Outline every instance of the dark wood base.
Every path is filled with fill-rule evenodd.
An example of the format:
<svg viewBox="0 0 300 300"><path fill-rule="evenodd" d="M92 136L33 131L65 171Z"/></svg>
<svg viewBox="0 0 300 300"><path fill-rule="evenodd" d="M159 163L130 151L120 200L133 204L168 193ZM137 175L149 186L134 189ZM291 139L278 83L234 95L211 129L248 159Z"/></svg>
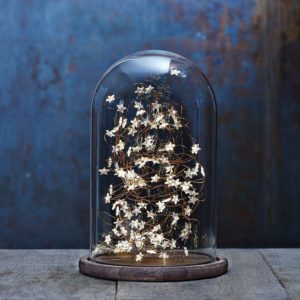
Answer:
<svg viewBox="0 0 300 300"><path fill-rule="evenodd" d="M208 263L184 265L153 266L135 265L119 265L100 262L95 262L91 261L89 256L83 256L79 262L79 269L81 273L90 276L103 279L133 281L174 281L193 280L214 277L221 275L227 272L228 268L228 262L226 258L218 258L214 261Z"/></svg>
<svg viewBox="0 0 300 300"><path fill-rule="evenodd" d="M114 253L107 254L103 254L91 259L91 261L107 265L129 266L144 267L150 267L181 266L194 265L205 264L213 261L209 255L190 252L188 256L184 256L183 251L175 251L169 251L169 258L165 259L160 258L156 256L150 255L145 254L142 261L135 261L135 255L129 254L112 254Z"/></svg>

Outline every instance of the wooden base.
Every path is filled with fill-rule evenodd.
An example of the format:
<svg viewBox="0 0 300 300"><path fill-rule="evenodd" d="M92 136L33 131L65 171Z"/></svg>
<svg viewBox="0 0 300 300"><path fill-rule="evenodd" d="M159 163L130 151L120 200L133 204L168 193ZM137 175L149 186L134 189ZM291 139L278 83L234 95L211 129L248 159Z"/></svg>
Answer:
<svg viewBox="0 0 300 300"><path fill-rule="evenodd" d="M91 261L89 256L83 256L79 262L79 269L81 273L90 276L103 279L133 281L177 281L201 279L219 276L227 272L228 268L228 263L226 258L218 258L214 261L206 263L197 263L195 256L187 260L184 258L185 264L172 263L167 265L162 263L158 266L156 262L146 263L138 263L131 265L124 263L124 259L119 264L111 258L110 260L102 259L97 262Z"/></svg>
<svg viewBox="0 0 300 300"><path fill-rule="evenodd" d="M196 265L210 263L213 259L209 256L204 254L196 254L190 252L188 256L184 256L183 251L173 251L169 253L169 258L165 259L160 258L156 256L150 255L145 254L142 261L135 261L135 255L129 254L116 254L100 255L90 260L97 263L111 265L127 266L146 267L156 267L175 266L179 266Z"/></svg>

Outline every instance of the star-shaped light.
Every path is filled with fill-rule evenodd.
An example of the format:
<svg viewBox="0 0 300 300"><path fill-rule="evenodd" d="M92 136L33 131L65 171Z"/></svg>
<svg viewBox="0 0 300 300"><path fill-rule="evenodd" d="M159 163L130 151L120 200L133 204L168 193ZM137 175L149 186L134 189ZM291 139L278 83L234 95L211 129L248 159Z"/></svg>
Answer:
<svg viewBox="0 0 300 300"><path fill-rule="evenodd" d="M147 126L150 122L149 117L145 117L147 118L144 118L141 122L142 125Z"/></svg>
<svg viewBox="0 0 300 300"><path fill-rule="evenodd" d="M179 199L178 195L174 195L172 198L172 202L173 201L175 205L179 202Z"/></svg>
<svg viewBox="0 0 300 300"><path fill-rule="evenodd" d="M126 109L125 105L124 107L124 102L122 101L121 100L117 106L117 111L123 113Z"/></svg>
<svg viewBox="0 0 300 300"><path fill-rule="evenodd" d="M106 130L106 135L110 137L114 137L115 135L113 131Z"/></svg>
<svg viewBox="0 0 300 300"><path fill-rule="evenodd" d="M162 105L160 104L156 101L156 102L152 104L154 110L159 111Z"/></svg>
<svg viewBox="0 0 300 300"><path fill-rule="evenodd" d="M127 235L127 231L124 226L121 226L120 229L121 233L126 236Z"/></svg>
<svg viewBox="0 0 300 300"><path fill-rule="evenodd" d="M140 252L141 253L137 254L135 260L137 261L141 261L144 255Z"/></svg>
<svg viewBox="0 0 300 300"><path fill-rule="evenodd" d="M115 96L113 95L109 95L108 97L107 95L106 102L112 103L111 102L115 101Z"/></svg>
<svg viewBox="0 0 300 300"><path fill-rule="evenodd" d="M188 206L184 209L184 213L186 216L190 216L192 212L191 208Z"/></svg>
<svg viewBox="0 0 300 300"><path fill-rule="evenodd" d="M151 177L151 182L157 182L160 178L157 174Z"/></svg>
<svg viewBox="0 0 300 300"><path fill-rule="evenodd" d="M110 203L111 197L111 196L108 192L105 197L105 203Z"/></svg>
<svg viewBox="0 0 300 300"><path fill-rule="evenodd" d="M132 210L127 210L125 211L124 212L124 217L128 219L132 219L131 218L133 215L131 211Z"/></svg>
<svg viewBox="0 0 300 300"><path fill-rule="evenodd" d="M134 107L139 110L143 109L143 106L141 102L139 102L135 101L135 103Z"/></svg>
<svg viewBox="0 0 300 300"><path fill-rule="evenodd" d="M121 235L118 230L117 228L113 228L112 231L116 236L120 236Z"/></svg>
<svg viewBox="0 0 300 300"><path fill-rule="evenodd" d="M119 227L123 226L122 225L122 221L119 219L118 219L114 222L112 223L114 223L116 228Z"/></svg>
<svg viewBox="0 0 300 300"><path fill-rule="evenodd" d="M127 123L127 119L125 119L127 118L123 119L122 124L122 126L124 129Z"/></svg>
<svg viewBox="0 0 300 300"><path fill-rule="evenodd" d="M114 146L112 146L112 152L115 153L116 153L124 149L124 145L125 145L123 141L121 140L119 140L119 143Z"/></svg>
<svg viewBox="0 0 300 300"><path fill-rule="evenodd" d="M181 185L181 187L184 192L188 192L189 190L192 186L191 182L187 181L185 183L184 181Z"/></svg>
<svg viewBox="0 0 300 300"><path fill-rule="evenodd" d="M137 131L134 127L129 127L128 132L128 134L133 136Z"/></svg>
<svg viewBox="0 0 300 300"><path fill-rule="evenodd" d="M136 116L140 116L146 113L146 111L142 109L140 110L138 110L136 114Z"/></svg>
<svg viewBox="0 0 300 300"><path fill-rule="evenodd" d="M172 173L174 166L170 165L169 166L165 166L166 173L168 174Z"/></svg>
<svg viewBox="0 0 300 300"><path fill-rule="evenodd" d="M140 208L136 207L135 207L132 212L134 215L138 215L140 212L141 214L141 212Z"/></svg>
<svg viewBox="0 0 300 300"><path fill-rule="evenodd" d="M201 150L201 148L199 146L199 144L194 144L192 147L192 152L193 154L197 154L199 150Z"/></svg>
<svg viewBox="0 0 300 300"><path fill-rule="evenodd" d="M180 70L176 69L171 69L170 72L171 75L179 76L180 72L181 74Z"/></svg>
<svg viewBox="0 0 300 300"><path fill-rule="evenodd" d="M172 239L170 242L170 247L171 249L176 248L176 240Z"/></svg>
<svg viewBox="0 0 300 300"><path fill-rule="evenodd" d="M156 225L155 225L152 230L152 232L156 232L160 230L161 228L160 224Z"/></svg>
<svg viewBox="0 0 300 300"><path fill-rule="evenodd" d="M161 243L164 239L163 233L159 233L161 234L156 234L156 236L155 237L158 242Z"/></svg>
<svg viewBox="0 0 300 300"><path fill-rule="evenodd" d="M143 202L139 202L138 205L140 209L144 209L142 208L147 209L147 203Z"/></svg>
<svg viewBox="0 0 300 300"><path fill-rule="evenodd" d="M178 214L173 212L173 217L172 215L173 219L171 225L176 225L177 221L178 223L179 218Z"/></svg>
<svg viewBox="0 0 300 300"><path fill-rule="evenodd" d="M107 163L108 163L108 167L111 167L112 163L112 159L113 158L109 157Z"/></svg>
<svg viewBox="0 0 300 300"><path fill-rule="evenodd" d="M175 145L176 144L171 143L170 141L169 143L165 145L165 150L169 152L170 152L174 151Z"/></svg>
<svg viewBox="0 0 300 300"><path fill-rule="evenodd" d="M158 208L159 207L158 211L159 213L163 212L163 211L165 208L165 203L160 201L158 201L157 204Z"/></svg>
<svg viewBox="0 0 300 300"><path fill-rule="evenodd" d="M103 175L107 175L110 170L106 168L101 168L103 169L99 169L100 174Z"/></svg>
<svg viewBox="0 0 300 300"><path fill-rule="evenodd" d="M110 235L106 235L105 238L105 242L106 244L110 244L111 242L111 236Z"/></svg>
<svg viewBox="0 0 300 300"><path fill-rule="evenodd" d="M147 211L147 217L153 219L154 219L155 215L156 214L152 211Z"/></svg>
<svg viewBox="0 0 300 300"><path fill-rule="evenodd" d="M137 229L139 226L139 222L136 218L136 220L132 220L130 225L132 229Z"/></svg>
<svg viewBox="0 0 300 300"><path fill-rule="evenodd" d="M155 136L150 135L146 136L146 137L143 143L143 144L146 148L146 149L150 150L155 147L154 142L154 137Z"/></svg>
<svg viewBox="0 0 300 300"><path fill-rule="evenodd" d="M137 94L143 94L144 92L144 87L137 87L136 91L134 92Z"/></svg>
<svg viewBox="0 0 300 300"><path fill-rule="evenodd" d="M146 94L150 93L151 93L151 92L154 88L154 87L150 85L146 88L145 89L145 93L148 93Z"/></svg>

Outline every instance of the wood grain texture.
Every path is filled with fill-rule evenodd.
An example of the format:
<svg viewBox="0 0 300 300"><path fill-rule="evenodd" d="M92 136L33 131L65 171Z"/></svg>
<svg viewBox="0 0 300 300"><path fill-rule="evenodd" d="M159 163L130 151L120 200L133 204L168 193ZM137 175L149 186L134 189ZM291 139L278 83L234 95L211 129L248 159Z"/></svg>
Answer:
<svg viewBox="0 0 300 300"><path fill-rule="evenodd" d="M78 272L78 260L80 256L86 254L88 250L0 250L0 299L96 299L105 299L109 300L114 299L115 293L115 282L91 278L84 276Z"/></svg>
<svg viewBox="0 0 300 300"><path fill-rule="evenodd" d="M220 254L228 257L229 265L229 270L227 274L213 279L208 279L197 281L170 283L153 283L131 282L118 282L118 288L117 299L137 300L142 299L152 300L157 299L209 299L232 300L252 300L256 299L267 300L279 300L288 299L288 295L278 281L276 277L260 255L258 251L254 250L234 249L220 251Z"/></svg>
<svg viewBox="0 0 300 300"><path fill-rule="evenodd" d="M272 269L275 275L283 287L285 288L291 299L298 300L300 299L300 249L261 249L259 251L265 260Z"/></svg>
<svg viewBox="0 0 300 300"><path fill-rule="evenodd" d="M147 282L119 282L96 279L82 275L78 270L78 259L89 251L85 250L0 250L0 299L84 299L155 300L159 299L174 300L206 300L210 299L219 300L270 300L299 299L299 280L300 276L299 259L300 249L266 249L262 250L250 249L220 249L218 254L228 257L230 269L226 275L215 278L191 281L161 283Z"/></svg>
<svg viewBox="0 0 300 300"><path fill-rule="evenodd" d="M90 276L103 279L130 281L165 281L163 282L172 281L194 280L198 279L209 278L219 276L227 272L228 264L226 258L217 258L216 261L204 264L183 265L171 266L143 266L142 264L139 266L135 266L98 263L90 261L89 256L85 256L80 259L79 266L81 273Z"/></svg>

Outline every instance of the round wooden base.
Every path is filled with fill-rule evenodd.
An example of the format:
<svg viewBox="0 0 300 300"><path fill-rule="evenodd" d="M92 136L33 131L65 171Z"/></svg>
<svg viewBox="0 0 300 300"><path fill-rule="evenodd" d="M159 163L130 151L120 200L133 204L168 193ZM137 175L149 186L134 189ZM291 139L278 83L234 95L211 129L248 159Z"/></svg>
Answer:
<svg viewBox="0 0 300 300"><path fill-rule="evenodd" d="M135 266L110 264L99 262L95 262L91 261L89 256L80 258L79 265L80 272L86 275L102 279L134 281L174 281L193 280L214 277L221 275L227 272L228 268L228 263L226 258L218 258L214 261L202 264L181 265L165 266Z"/></svg>

